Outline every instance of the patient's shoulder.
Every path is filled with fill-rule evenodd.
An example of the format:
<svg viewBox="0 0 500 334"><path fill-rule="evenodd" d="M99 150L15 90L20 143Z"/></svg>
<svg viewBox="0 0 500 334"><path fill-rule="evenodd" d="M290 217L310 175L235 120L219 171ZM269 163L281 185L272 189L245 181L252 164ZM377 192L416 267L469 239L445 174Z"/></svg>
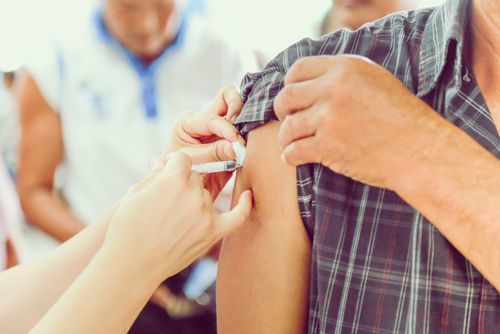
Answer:
<svg viewBox="0 0 500 334"><path fill-rule="evenodd" d="M316 56L329 56L347 54L363 56L382 66L401 80L411 92L418 88L419 55L424 33L434 9L423 9L414 11L394 13L377 21L368 24L355 31L342 29L317 39L306 38L290 46L270 61L262 71L247 74L240 85L245 107L235 123L244 135L257 127L277 118L274 112L273 105L275 98L283 87L285 75L297 60L305 57Z"/></svg>
<svg viewBox="0 0 500 334"><path fill-rule="evenodd" d="M254 202L255 208L254 212L263 217L268 217L273 216L278 217L283 214L283 209L289 212L296 212L298 217L299 212L296 199L297 195L295 184L296 176L296 172L295 168L287 165L280 160L281 151L277 140L279 123L275 121L271 121L263 126L256 129L248 135L247 152L247 158L244 166L238 175L236 187L241 189L250 188L254 194Z"/></svg>
<svg viewBox="0 0 500 334"><path fill-rule="evenodd" d="M278 218L293 215L299 216L310 238L312 237L314 227L313 218L313 204L314 194L313 189L316 165L304 165L297 168L285 164L281 159L281 149L278 143L279 122L272 120L260 126L256 126L247 136L247 159L237 178L236 189L244 190L249 189L253 190L255 209L253 213L256 221L281 221L277 219L269 219L269 217ZM268 219L260 219L265 216Z"/></svg>

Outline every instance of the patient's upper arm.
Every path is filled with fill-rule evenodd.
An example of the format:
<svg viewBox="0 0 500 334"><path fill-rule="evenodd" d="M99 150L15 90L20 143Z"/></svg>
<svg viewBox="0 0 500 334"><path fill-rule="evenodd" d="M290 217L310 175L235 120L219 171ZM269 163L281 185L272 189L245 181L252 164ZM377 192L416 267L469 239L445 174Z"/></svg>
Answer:
<svg viewBox="0 0 500 334"><path fill-rule="evenodd" d="M280 159L280 151L277 141L278 122L273 121L249 133L247 151L247 159L243 168L238 174L235 190L234 198L238 198L241 192L250 188L254 194L254 207L250 217L243 227L225 240L221 254L217 284L218 326L219 333L302 333L306 332L308 301L310 251L310 243L301 219L297 200L296 177L296 169L283 164Z"/></svg>

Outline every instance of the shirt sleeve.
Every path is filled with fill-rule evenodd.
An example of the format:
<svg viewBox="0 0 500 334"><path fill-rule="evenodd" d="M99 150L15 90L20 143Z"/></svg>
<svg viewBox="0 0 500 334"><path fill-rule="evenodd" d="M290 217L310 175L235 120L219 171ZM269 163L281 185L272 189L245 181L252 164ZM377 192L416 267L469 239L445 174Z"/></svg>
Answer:
<svg viewBox="0 0 500 334"><path fill-rule="evenodd" d="M273 107L274 99L277 95L283 86L284 74L273 65L269 64L262 72L250 74L244 77L241 90L243 99L245 104L242 112L235 122L236 126L245 138L249 132L265 124L271 120L277 120ZM310 238L312 238L314 226L312 202L313 196L314 165L305 165L297 168L297 187L299 207L302 219Z"/></svg>
<svg viewBox="0 0 500 334"><path fill-rule="evenodd" d="M306 39L291 47L282 53L268 64L261 72L251 73L247 74L244 78L241 85L241 92L244 104L244 108L239 116L235 121L235 125L245 138L249 132L265 124L271 120L278 120L274 110L274 100L283 87L284 83L284 78L287 70L299 57L303 56L302 51L307 51L306 54L313 54L314 49L306 50L312 43L321 43ZM297 168L297 187L298 201L301 217L308 233L311 239L314 232L314 194L313 190L315 165L304 165Z"/></svg>
<svg viewBox="0 0 500 334"><path fill-rule="evenodd" d="M374 34L385 22L381 21L372 25L356 31L343 29L316 39L306 38L291 46L276 57L260 72L247 74L243 80L241 87L241 91L244 104L244 108L239 116L235 121L235 125L245 138L250 131L272 120L278 120L274 110L274 100L283 87L285 75L297 60L305 57L325 55L329 56L345 54L354 54L366 57L379 64L383 64L386 57L386 45L382 43L374 43ZM315 199L314 185L318 183L323 174L323 166L310 164L297 167L297 179L298 201L303 221L310 235L312 235L314 227ZM333 173L335 178L346 178L341 175Z"/></svg>

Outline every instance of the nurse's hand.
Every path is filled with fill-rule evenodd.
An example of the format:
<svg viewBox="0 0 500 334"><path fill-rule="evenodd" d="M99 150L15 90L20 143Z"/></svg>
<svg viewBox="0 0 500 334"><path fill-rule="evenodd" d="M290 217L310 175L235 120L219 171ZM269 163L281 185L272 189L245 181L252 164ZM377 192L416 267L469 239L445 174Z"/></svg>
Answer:
<svg viewBox="0 0 500 334"><path fill-rule="evenodd" d="M141 273L145 279L152 279L151 283L157 286L166 278L179 272L209 250L215 243L241 225L250 213L252 202L252 196L250 190L242 194L237 205L229 213L217 214L213 208L211 195L203 187L201 176L191 171L192 160L185 153L172 153L166 157L166 162L158 162L149 176L131 188L120 204L110 224L101 252L121 261L126 261L134 273Z"/></svg>
<svg viewBox="0 0 500 334"><path fill-rule="evenodd" d="M167 146L166 153L180 151L188 154L195 164L199 163L230 160L235 160L235 155L231 143L238 141L244 144L244 140L239 134L237 130L231 122L238 116L242 109L243 103L238 89L234 86L230 85L222 89L212 101L206 111L201 113L187 112L182 113L177 120L174 129L174 134ZM204 174L203 181L206 188L215 199L231 177L232 173L218 173L205 175Z"/></svg>

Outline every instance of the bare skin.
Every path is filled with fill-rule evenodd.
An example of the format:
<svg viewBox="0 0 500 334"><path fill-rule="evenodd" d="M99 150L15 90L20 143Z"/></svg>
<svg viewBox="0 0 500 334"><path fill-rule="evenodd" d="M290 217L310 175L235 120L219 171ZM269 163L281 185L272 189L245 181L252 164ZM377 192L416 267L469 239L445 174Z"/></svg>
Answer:
<svg viewBox="0 0 500 334"><path fill-rule="evenodd" d="M296 181L295 169L282 163L279 159L279 147L277 141L278 123L274 122L257 129L249 134L245 166L238 174L234 195L236 199L244 189L252 189L254 196L254 205L250 217L240 230L224 240L220 258L217 285L217 297L218 333L302 333L306 332L307 316L310 255L311 257L310 242L300 217L297 201Z"/></svg>
<svg viewBox="0 0 500 334"><path fill-rule="evenodd" d="M163 166L153 169L152 173L139 183L133 186L122 200L110 222L102 246L86 268L58 301L40 321L31 332L43 334L48 333L92 333L113 334L126 333L156 288L163 280L176 274L203 254L219 240L242 224L251 209L251 192L242 193L240 204L229 213L217 215L212 203L210 192L204 189L200 174L191 171L192 161L185 153L172 153ZM127 302L120 302L123 295L127 295ZM129 247L141 243L140 247ZM144 220L149 223L144 227Z"/></svg>
<svg viewBox="0 0 500 334"><path fill-rule="evenodd" d="M45 101L35 82L27 73L20 85L19 111L22 134L20 146L20 151L18 183L18 190L22 207L28 221L35 225L59 241L64 242L83 229L85 225L75 217L60 198L53 192L55 172L63 157L64 148L61 131L61 123L57 114Z"/></svg>

